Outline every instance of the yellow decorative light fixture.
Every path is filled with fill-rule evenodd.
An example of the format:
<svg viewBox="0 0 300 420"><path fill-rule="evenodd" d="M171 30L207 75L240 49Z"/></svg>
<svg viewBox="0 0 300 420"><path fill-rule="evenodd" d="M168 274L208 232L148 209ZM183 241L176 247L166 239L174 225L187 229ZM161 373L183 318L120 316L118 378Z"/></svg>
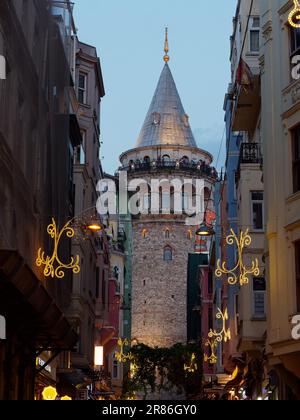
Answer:
<svg viewBox="0 0 300 420"><path fill-rule="evenodd" d="M95 232L100 232L102 230L102 226L100 224L94 223L87 226L88 231L89 230Z"/></svg>
<svg viewBox="0 0 300 420"><path fill-rule="evenodd" d="M218 311L216 315L216 319L221 320L222 320L222 329L219 333L215 330L210 329L208 336L211 339L216 339L220 344L223 340L226 344L226 342L231 340L231 332L230 328L226 330L226 323L228 320L228 309L226 308L224 312L224 314L218 307Z"/></svg>
<svg viewBox="0 0 300 420"><path fill-rule="evenodd" d="M116 352L115 355L115 359L120 363L125 363L133 359L133 357L131 353L125 354L124 349L124 347L126 347L130 346L130 343L128 339L127 338L123 340L122 338L119 338L118 343L119 348L120 346L120 352Z"/></svg>
<svg viewBox="0 0 300 420"><path fill-rule="evenodd" d="M191 357L191 360L189 365L184 364L184 371L188 372L189 373L193 373L198 370L198 367L196 361L196 355L194 352Z"/></svg>
<svg viewBox="0 0 300 420"><path fill-rule="evenodd" d="M57 394L58 396L56 389L53 387L50 386L45 388L44 389L42 393L43 400L56 400Z"/></svg>
<svg viewBox="0 0 300 420"><path fill-rule="evenodd" d="M238 259L237 263L235 267L231 269L226 268L226 262L223 262L221 267L221 260L217 260L217 268L215 272L216 276L219 278L223 275L228 275L228 283L233 286L239 282L241 286L245 285L249 283L249 275L252 275L257 278L260 274L259 263L257 258L252 262L252 266L249 268L246 267L243 262L243 258L244 248L250 246L252 241L248 229L244 232L241 230L239 239L232 228L230 231L230 235L227 236L226 241L227 245L232 245L236 244L238 252Z"/></svg>
<svg viewBox="0 0 300 420"><path fill-rule="evenodd" d="M60 399L63 400L72 400L72 398L68 396L64 396Z"/></svg>
<svg viewBox="0 0 300 420"><path fill-rule="evenodd" d="M209 357L206 353L204 356L204 362L208 362L211 364L216 364L218 360L218 358L216 354L216 352L219 342L215 339L207 339L205 343L205 346L210 348L210 352L211 354Z"/></svg>
<svg viewBox="0 0 300 420"><path fill-rule="evenodd" d="M219 333L215 330L210 329L208 334L208 338L205 343L205 346L210 348L210 356L204 354L204 361L212 364L216 364L218 360L216 353L217 348L220 343L230 341L231 339L231 332L230 328L226 329L226 323L229 319L228 314L228 309L226 308L223 313L218 307L218 311L216 315L216 319L222 320L222 329Z"/></svg>
<svg viewBox="0 0 300 420"><path fill-rule="evenodd" d="M41 247L38 251L38 256L36 260L36 264L38 267L45 266L44 271L44 276L49 277L61 279L64 278L65 274L64 270L72 270L74 274L78 274L80 271L79 260L80 262L80 257L76 255L76 258L72 257L70 263L66 264L60 260L58 253L59 244L64 234L69 238L73 238L75 234L74 229L70 226L71 220L60 230L58 228L54 219L52 219L52 223L47 227L47 232L54 241L54 246L52 256L45 256L45 252L43 252Z"/></svg>
<svg viewBox="0 0 300 420"><path fill-rule="evenodd" d="M294 0L294 7L292 11L290 13L288 17L288 21L291 26L295 28L300 28L300 7L299 0Z"/></svg>

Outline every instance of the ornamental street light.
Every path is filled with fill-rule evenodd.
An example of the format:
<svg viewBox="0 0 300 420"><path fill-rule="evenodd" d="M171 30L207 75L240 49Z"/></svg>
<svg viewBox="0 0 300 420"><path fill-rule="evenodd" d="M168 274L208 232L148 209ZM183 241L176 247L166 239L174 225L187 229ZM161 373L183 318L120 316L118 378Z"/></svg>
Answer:
<svg viewBox="0 0 300 420"><path fill-rule="evenodd" d="M300 7L299 0L294 0L294 7L292 11L290 13L288 17L288 21L291 26L295 28L300 28Z"/></svg>
<svg viewBox="0 0 300 420"><path fill-rule="evenodd" d="M75 258L73 255L68 263L64 262L59 255L59 248L61 241L64 236L70 239L75 238L75 232L82 232L85 237L87 232L96 233L100 232L103 228L99 220L100 216L96 212L95 206L86 210L68 221L60 230L54 218L52 218L52 223L48 225L47 230L48 234L54 242L52 255L48 255L40 248L37 254L36 263L37 267L45 266L43 273L45 277L49 277L61 279L65 277L65 271L70 270L75 274L79 274L80 270L80 264L79 266L80 258L78 254Z"/></svg>
<svg viewBox="0 0 300 420"><path fill-rule="evenodd" d="M239 282L240 286L243 286L249 283L249 276L252 275L257 278L260 274L259 262L257 258L252 262L251 267L247 267L244 263L243 259L244 253L244 248L249 247L252 241L248 228L245 232L241 231L238 238L233 229L230 230L230 235L227 236L226 241L227 244L232 246L236 245L238 253L238 260L235 266L231 269L226 267L226 262L221 263L220 258L217 262L217 268L215 272L216 277L220 278L223 274L228 276L228 283L233 286Z"/></svg>
<svg viewBox="0 0 300 420"><path fill-rule="evenodd" d="M218 347L220 343L224 342L225 343L231 340L231 332L230 328L226 329L226 323L229 319L228 314L228 310L227 307L223 313L219 308L215 318L222 321L222 329L219 333L215 330L210 329L208 334L208 338L205 343L205 346L210 348L210 357L206 353L204 356L204 361L209 363L213 365L217 363L218 359L216 352Z"/></svg>
<svg viewBox="0 0 300 420"><path fill-rule="evenodd" d="M200 237L205 237L214 236L215 234L215 232L212 226L209 226L205 221L197 230L195 234Z"/></svg>

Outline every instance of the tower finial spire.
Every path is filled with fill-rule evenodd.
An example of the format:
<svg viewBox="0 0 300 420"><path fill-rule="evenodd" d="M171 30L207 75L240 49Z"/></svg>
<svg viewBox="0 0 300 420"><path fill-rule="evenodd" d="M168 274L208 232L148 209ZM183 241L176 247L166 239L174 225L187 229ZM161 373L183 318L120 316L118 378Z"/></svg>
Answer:
<svg viewBox="0 0 300 420"><path fill-rule="evenodd" d="M168 29L166 26L165 33L165 40L164 51L165 53L164 58L164 62L167 64L169 62L170 58L168 54L169 53L169 49L168 34Z"/></svg>

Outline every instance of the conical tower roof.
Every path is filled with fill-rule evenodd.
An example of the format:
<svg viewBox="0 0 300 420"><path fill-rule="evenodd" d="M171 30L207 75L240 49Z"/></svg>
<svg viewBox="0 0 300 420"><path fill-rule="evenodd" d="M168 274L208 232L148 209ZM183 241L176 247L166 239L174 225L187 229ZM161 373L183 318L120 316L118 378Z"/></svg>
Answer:
<svg viewBox="0 0 300 420"><path fill-rule="evenodd" d="M185 112L171 72L168 64L169 60L169 54L168 30L166 27L166 34L164 51L165 51L164 59L165 65L162 72L153 98L139 137L136 144L137 148L150 146L177 145L192 147L197 147L192 131L189 124L189 118Z"/></svg>
<svg viewBox="0 0 300 420"><path fill-rule="evenodd" d="M161 74L157 87L148 112L144 123L136 144L137 148L149 146L168 145L178 145L192 147L197 147L192 131L189 124L189 118L184 109L173 77L168 64L166 63Z"/></svg>

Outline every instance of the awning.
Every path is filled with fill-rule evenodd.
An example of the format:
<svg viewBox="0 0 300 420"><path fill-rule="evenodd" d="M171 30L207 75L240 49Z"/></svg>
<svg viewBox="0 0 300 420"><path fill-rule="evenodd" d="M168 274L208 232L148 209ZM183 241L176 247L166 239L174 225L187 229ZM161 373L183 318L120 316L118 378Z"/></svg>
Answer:
<svg viewBox="0 0 300 420"><path fill-rule="evenodd" d="M34 337L36 347L41 348L46 347L50 349L72 350L76 344L78 339L77 335L60 309L44 286L36 276L17 251L6 251L0 250L0 308L1 314L5 316L12 330L20 331L20 336L22 333L22 324L26 325L26 333L30 338Z"/></svg>

